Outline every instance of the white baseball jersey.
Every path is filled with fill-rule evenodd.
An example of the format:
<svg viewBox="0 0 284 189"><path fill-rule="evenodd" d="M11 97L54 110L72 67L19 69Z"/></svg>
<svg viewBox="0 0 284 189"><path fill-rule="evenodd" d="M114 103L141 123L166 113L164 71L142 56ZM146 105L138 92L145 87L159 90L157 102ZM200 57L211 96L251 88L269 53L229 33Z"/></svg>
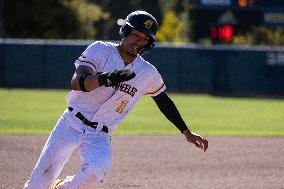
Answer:
<svg viewBox="0 0 284 189"><path fill-rule="evenodd" d="M75 116L77 111L82 113L90 122L99 122L98 126L106 125L111 132L117 128L118 124L129 112L142 95L156 96L165 90L165 86L160 75L153 65L147 62L139 55L132 63L125 66L117 48L118 45L113 43L95 42L89 46L75 62L75 66L83 65L88 66L96 72L108 72L117 69L128 69L132 70L136 73L136 77L128 81L120 83L117 87L100 87L90 92L74 91L70 91L67 97L67 101L74 110L70 112L67 108L63 115L58 121L50 135L28 182L25 184L24 189L48 189L61 172L63 167L67 160L75 149L79 148L80 156L83 163L81 168L77 173L72 176L67 176L64 180L63 185L59 188L67 188L71 189L92 187L99 181L103 180L105 176L111 168L112 150L109 133L97 131L85 125Z"/></svg>
<svg viewBox="0 0 284 189"><path fill-rule="evenodd" d="M118 45L110 42L99 42L101 41L92 43L75 62L76 69L80 65L84 65L90 67L96 72L108 72L117 69L130 69L136 73L136 77L128 81L120 83L117 87L100 87L90 92L75 91L75 90L70 91L66 99L69 105L77 111L81 112L89 121L98 122L108 127L111 133L117 128L118 124L130 111L142 95L156 96L165 90L165 85L161 76L155 67L138 55L134 61L126 66L125 65L117 49Z"/></svg>

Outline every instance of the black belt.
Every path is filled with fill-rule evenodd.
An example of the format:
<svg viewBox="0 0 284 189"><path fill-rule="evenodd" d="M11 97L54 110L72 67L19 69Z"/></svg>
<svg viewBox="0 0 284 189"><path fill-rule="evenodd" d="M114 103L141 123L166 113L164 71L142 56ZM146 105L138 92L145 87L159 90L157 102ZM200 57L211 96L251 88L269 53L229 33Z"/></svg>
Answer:
<svg viewBox="0 0 284 189"><path fill-rule="evenodd" d="M96 129L98 125L98 122L90 122L89 119L88 121L86 117L79 112L78 111L75 115L77 118L81 120L84 124L93 128ZM108 133L108 126L107 128L104 124L101 131ZM68 107L68 110L73 111L73 108L72 107Z"/></svg>

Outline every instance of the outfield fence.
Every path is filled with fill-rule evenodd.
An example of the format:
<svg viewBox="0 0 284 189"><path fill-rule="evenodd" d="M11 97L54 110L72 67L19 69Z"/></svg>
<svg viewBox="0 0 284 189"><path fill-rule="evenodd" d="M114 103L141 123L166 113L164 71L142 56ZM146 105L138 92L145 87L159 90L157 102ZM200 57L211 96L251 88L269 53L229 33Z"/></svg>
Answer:
<svg viewBox="0 0 284 189"><path fill-rule="evenodd" d="M254 95L284 96L284 47L271 47L225 46L218 45L211 46L207 46L192 44L176 46L162 44L158 44L151 52L144 55L144 58L156 66L162 75L169 91L199 93L240 96ZM37 40L15 39L0 39L0 87L13 88L70 88L70 80L74 72L74 61L92 41L72 40Z"/></svg>

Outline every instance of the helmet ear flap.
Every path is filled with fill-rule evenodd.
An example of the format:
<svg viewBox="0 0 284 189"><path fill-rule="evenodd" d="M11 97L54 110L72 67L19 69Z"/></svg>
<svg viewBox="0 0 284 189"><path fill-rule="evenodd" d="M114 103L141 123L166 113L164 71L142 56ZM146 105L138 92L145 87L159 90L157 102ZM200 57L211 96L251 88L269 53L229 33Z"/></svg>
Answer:
<svg viewBox="0 0 284 189"><path fill-rule="evenodd" d="M122 38L127 36L129 33L131 29L131 27L129 25L125 24L123 24L120 29L119 32L119 33Z"/></svg>
<svg viewBox="0 0 284 189"><path fill-rule="evenodd" d="M150 51L156 44L154 39L150 38L150 41L149 42L144 48L140 49L139 54L142 55Z"/></svg>
<svg viewBox="0 0 284 189"><path fill-rule="evenodd" d="M146 46L146 48L151 49L155 46L155 39L152 38L151 37L149 42Z"/></svg>

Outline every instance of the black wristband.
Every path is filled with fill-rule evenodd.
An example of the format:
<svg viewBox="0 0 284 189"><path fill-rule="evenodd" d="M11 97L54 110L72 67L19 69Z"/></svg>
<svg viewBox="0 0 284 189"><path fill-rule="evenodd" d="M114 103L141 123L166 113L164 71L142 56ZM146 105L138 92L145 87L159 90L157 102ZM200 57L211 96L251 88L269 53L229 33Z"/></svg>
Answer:
<svg viewBox="0 0 284 189"><path fill-rule="evenodd" d="M81 75L79 79L79 83L80 89L84 92L90 92L86 90L84 81L87 76L92 75L91 73L86 73L82 75Z"/></svg>

